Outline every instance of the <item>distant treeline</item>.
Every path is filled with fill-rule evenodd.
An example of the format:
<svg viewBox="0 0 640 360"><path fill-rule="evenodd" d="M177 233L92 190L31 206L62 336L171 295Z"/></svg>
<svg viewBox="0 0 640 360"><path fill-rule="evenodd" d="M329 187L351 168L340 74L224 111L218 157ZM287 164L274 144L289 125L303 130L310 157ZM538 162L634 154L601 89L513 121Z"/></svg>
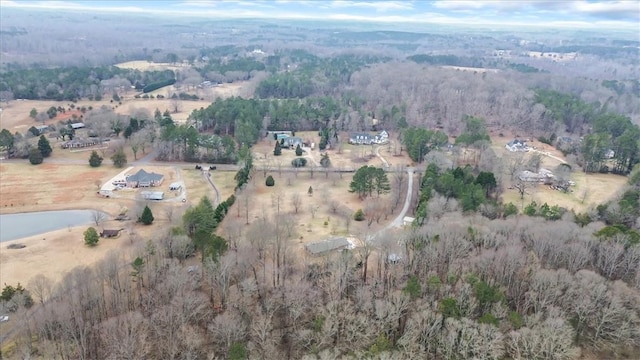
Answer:
<svg viewBox="0 0 640 360"><path fill-rule="evenodd" d="M36 68L4 72L0 77L0 91L11 92L15 99L73 101L81 99L100 100L103 92L120 87L134 87L141 91L147 84L151 85L163 82L175 81L175 74L172 70L158 71L141 71L129 69L123 69L113 66L104 66L100 67Z"/></svg>
<svg viewBox="0 0 640 360"><path fill-rule="evenodd" d="M483 63L482 59L478 58L462 57L454 55L432 55L421 54L409 56L407 59L415 62L420 64L441 65L455 66L468 67L483 67Z"/></svg>

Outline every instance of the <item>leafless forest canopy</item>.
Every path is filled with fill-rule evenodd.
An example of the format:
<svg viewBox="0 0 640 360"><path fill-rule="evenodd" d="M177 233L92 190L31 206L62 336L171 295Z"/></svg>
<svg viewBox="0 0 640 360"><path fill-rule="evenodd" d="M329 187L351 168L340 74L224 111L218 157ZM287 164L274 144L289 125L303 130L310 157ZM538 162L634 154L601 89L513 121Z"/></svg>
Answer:
<svg viewBox="0 0 640 360"><path fill-rule="evenodd" d="M502 203L482 204L482 212L464 212L454 197L436 193L414 194L425 210L424 224L399 233L380 233L351 250L320 257L300 256L296 215L268 213L245 226L240 209L250 207L251 186L237 193L237 200L220 225L226 250L207 254L184 219L173 216L172 224L127 253L113 253L93 268L77 268L56 284L39 275L2 305L23 321L11 329L12 348L1 348L14 358L99 359L421 359L543 359L638 358L640 354L640 171L633 171L627 188L607 203L579 214L568 211L554 221L538 216L502 216ZM61 12L23 12L9 8L0 22L1 102L22 98L65 100L115 98L134 87L146 95L151 87L174 84L186 93L174 103L176 110L203 83L252 81L253 102L233 98L196 111L188 118L195 126L179 134L157 129L173 124L169 114L117 116L107 108L87 113L87 126L118 136L135 117L150 123L126 141L159 137L151 146L178 159L188 160L192 142L202 141L196 130L214 130L217 151L243 157L235 142L253 144L269 126L296 126L305 130L372 130L371 118L379 129L419 128L440 129L450 135L459 136L472 119L484 119L486 127L531 137L562 136L599 140L609 123L597 117L609 114L635 132L640 121L640 43L635 33L602 34L595 31L507 30L442 27L388 29L361 24L254 20L203 20ZM568 96L578 119L560 119L539 91ZM113 64L135 60L172 64L178 70L151 73L111 68ZM480 170L505 172L509 164L500 165L484 144ZM638 162L637 139L631 139L629 162ZM403 191L407 179L395 175L392 187ZM245 177L254 174L244 157Z"/></svg>

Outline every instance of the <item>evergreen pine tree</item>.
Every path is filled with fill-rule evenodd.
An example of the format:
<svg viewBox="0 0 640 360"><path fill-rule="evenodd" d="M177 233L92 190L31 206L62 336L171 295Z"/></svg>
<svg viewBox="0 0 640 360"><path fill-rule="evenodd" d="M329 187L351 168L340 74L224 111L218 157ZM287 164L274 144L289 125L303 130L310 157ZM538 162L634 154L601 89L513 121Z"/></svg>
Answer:
<svg viewBox="0 0 640 360"><path fill-rule="evenodd" d="M89 159L89 163L91 167L99 167L101 164L103 160L103 158L99 156L97 152L94 149L91 154Z"/></svg>
<svg viewBox="0 0 640 360"><path fill-rule="evenodd" d="M46 157L45 158L50 156L52 152L52 149L49 142L44 135L41 135L38 142L38 149L42 155L42 157Z"/></svg>
<svg viewBox="0 0 640 360"><path fill-rule="evenodd" d="M149 225L153 223L154 219L153 215L150 208L147 206L145 206L145 207L142 214L139 219L139 222L143 223L145 225Z"/></svg>

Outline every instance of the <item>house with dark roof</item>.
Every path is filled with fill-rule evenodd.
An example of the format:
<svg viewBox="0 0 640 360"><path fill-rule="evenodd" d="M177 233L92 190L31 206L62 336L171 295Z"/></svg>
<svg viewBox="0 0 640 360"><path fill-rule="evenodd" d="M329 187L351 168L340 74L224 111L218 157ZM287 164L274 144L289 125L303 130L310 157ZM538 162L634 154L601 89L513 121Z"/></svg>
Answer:
<svg viewBox="0 0 640 360"><path fill-rule="evenodd" d="M104 230L100 233L100 237L107 238L117 237L119 234L121 230L119 229L115 229L117 230Z"/></svg>
<svg viewBox="0 0 640 360"><path fill-rule="evenodd" d="M127 177L126 181L127 183L127 187L133 188L142 187L155 187L161 185L163 181L164 176L160 174L146 172L143 168L136 173Z"/></svg>

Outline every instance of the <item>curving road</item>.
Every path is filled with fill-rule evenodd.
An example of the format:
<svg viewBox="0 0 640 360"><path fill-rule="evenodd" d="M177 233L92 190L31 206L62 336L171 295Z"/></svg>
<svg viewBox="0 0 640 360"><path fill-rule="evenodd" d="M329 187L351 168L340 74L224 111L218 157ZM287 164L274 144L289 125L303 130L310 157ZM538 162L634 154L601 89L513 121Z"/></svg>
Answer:
<svg viewBox="0 0 640 360"><path fill-rule="evenodd" d="M204 178L208 181L212 188L215 193L215 199L213 204L214 208L220 204L220 196L219 192L217 188L211 179L209 170L205 170L203 166L202 174Z"/></svg>

